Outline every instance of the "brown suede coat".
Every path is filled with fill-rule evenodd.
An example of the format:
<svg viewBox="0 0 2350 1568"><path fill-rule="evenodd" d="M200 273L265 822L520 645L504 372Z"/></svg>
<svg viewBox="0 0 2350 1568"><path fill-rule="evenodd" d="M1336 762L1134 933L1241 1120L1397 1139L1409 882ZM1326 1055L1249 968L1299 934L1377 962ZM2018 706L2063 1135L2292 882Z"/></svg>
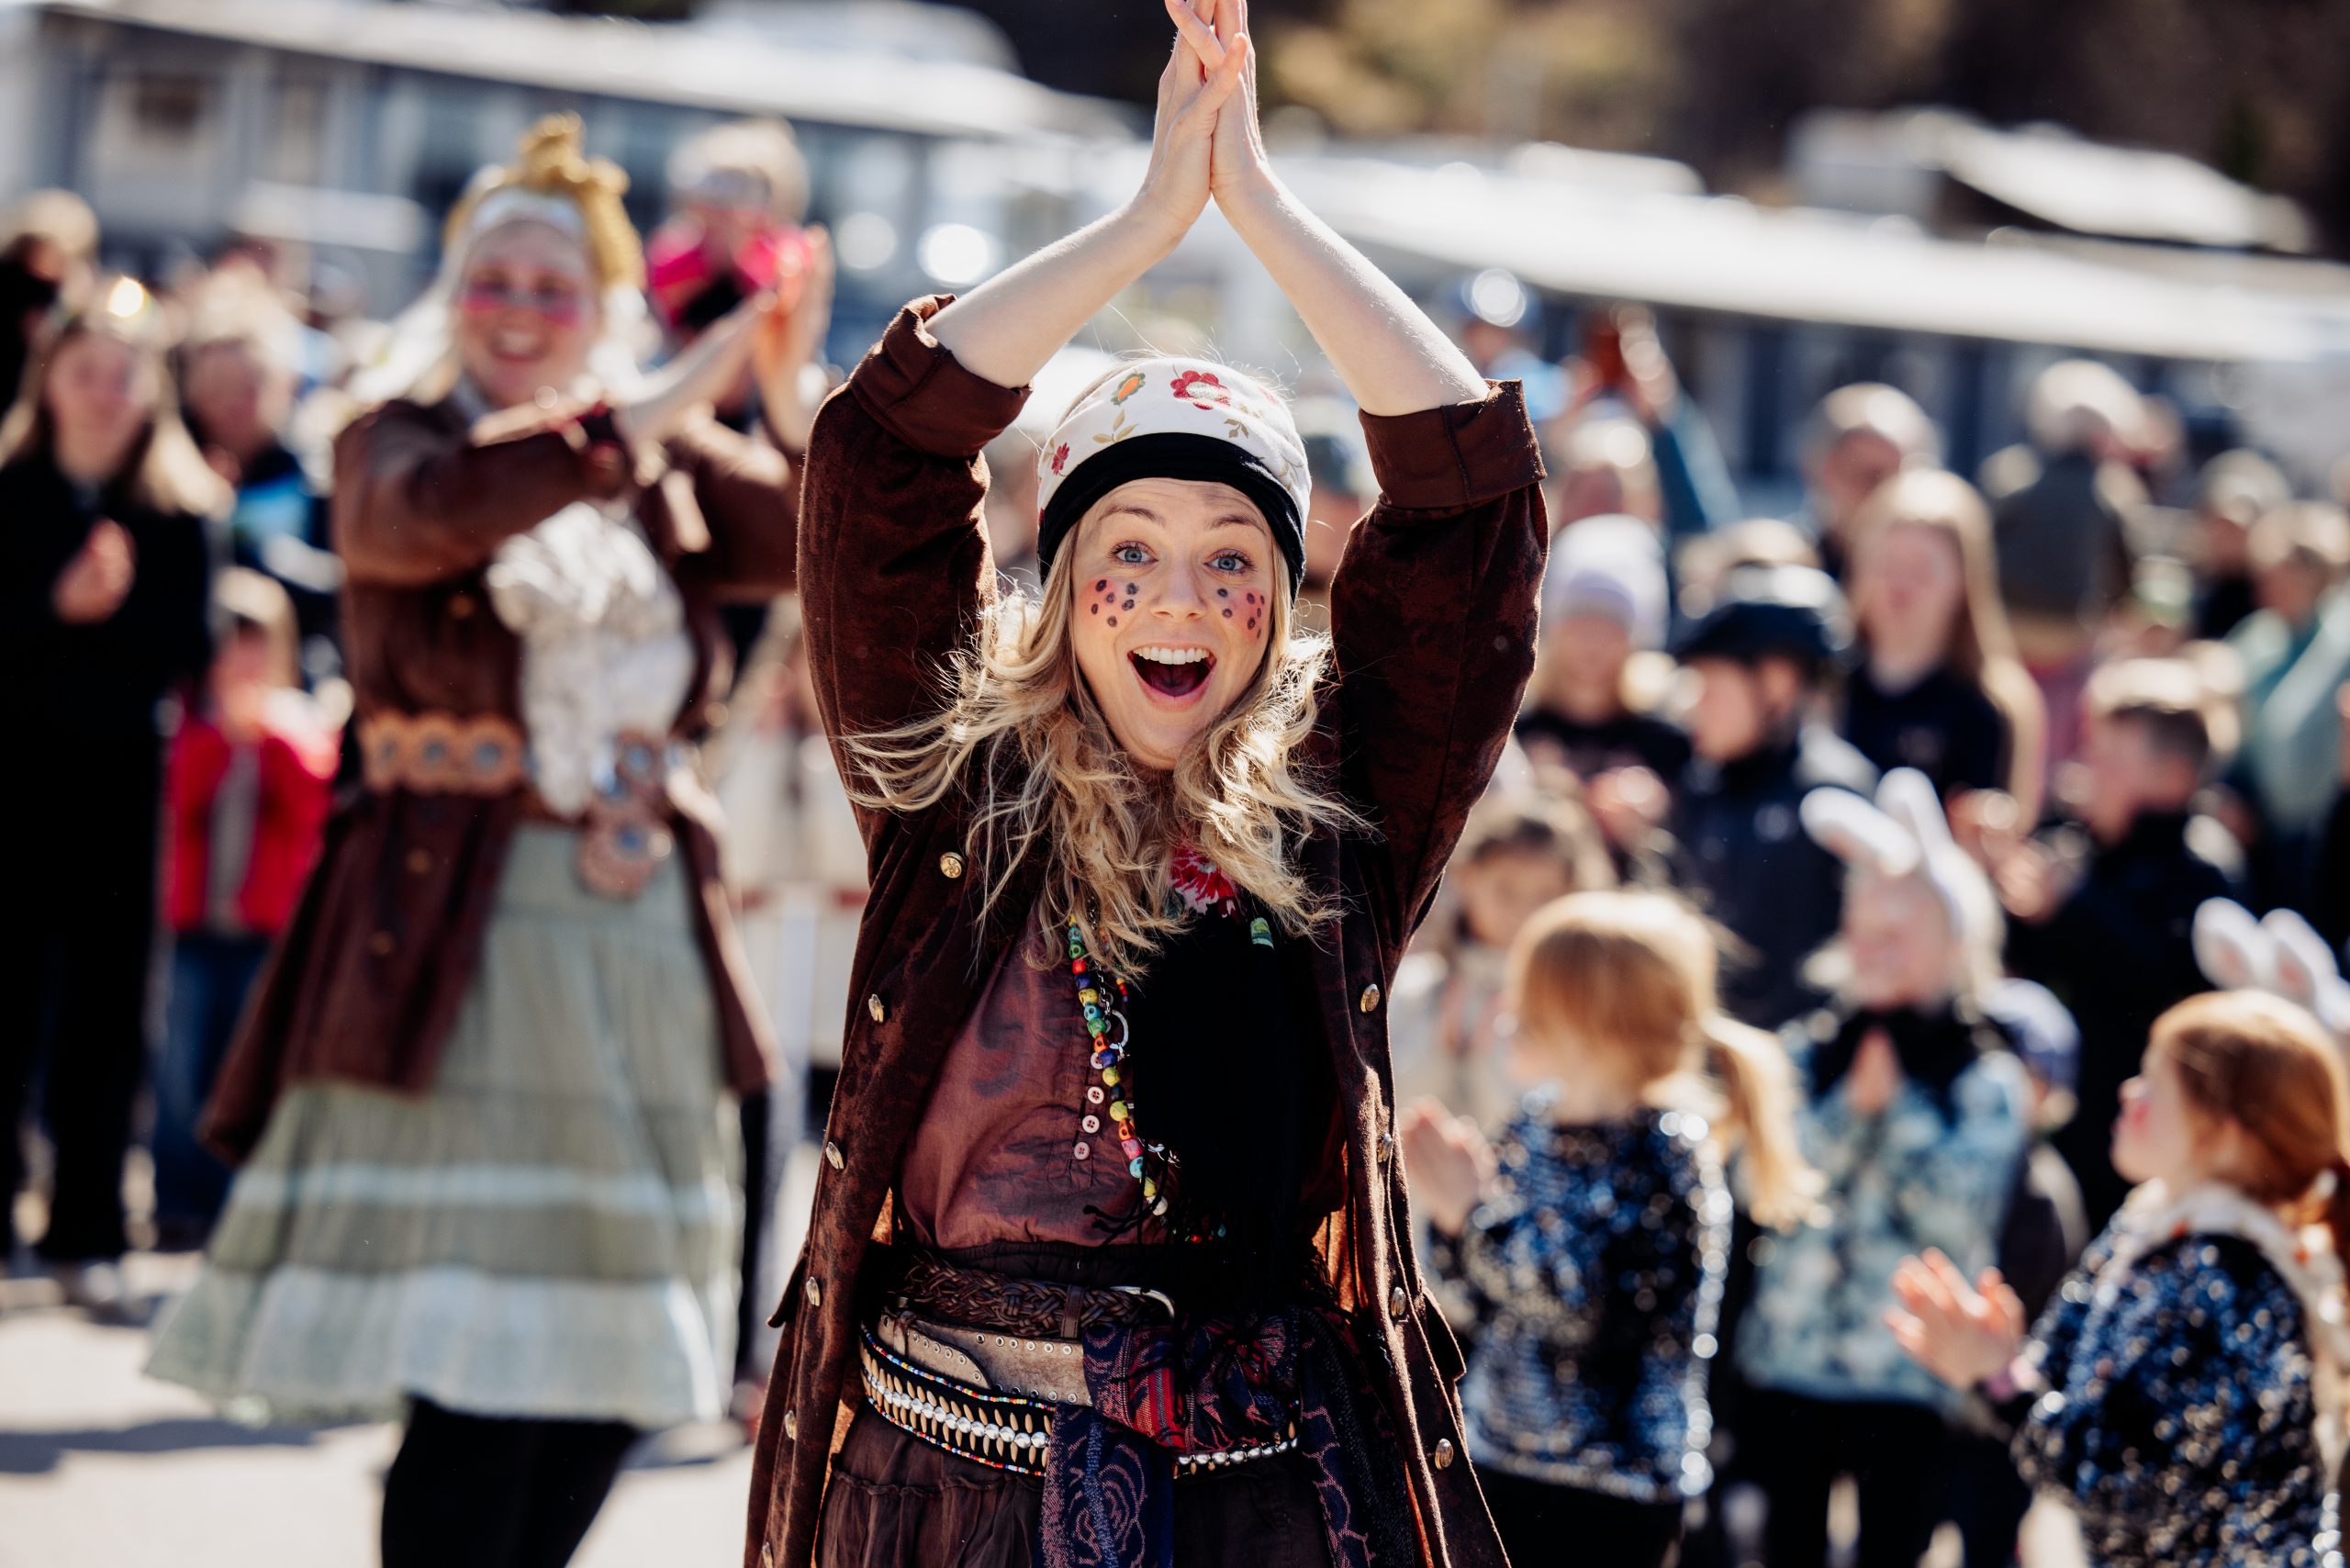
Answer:
<svg viewBox="0 0 2350 1568"><path fill-rule="evenodd" d="M452 400L427 406L395 400L355 421L336 442L333 532L346 571L343 630L357 714L433 711L520 719L520 641L492 611L483 576L499 544L573 502L634 492L636 516L681 590L698 665L675 733L692 736L721 718L728 660L716 610L723 597L767 597L792 587L796 545L796 476L781 454L703 420L630 461L565 409L521 409L469 424ZM241 1159L258 1140L280 1087L293 1079L334 1078L417 1092L428 1087L470 980L521 801L520 791L498 798L356 790L340 801L306 894L263 974L207 1114L206 1137L227 1156ZM719 880L713 801L690 790L676 801L675 833L697 896L696 926L717 988L726 1076L739 1092L765 1083L768 1048L763 1012L746 1005L746 971Z"/></svg>
<svg viewBox="0 0 2350 1568"><path fill-rule="evenodd" d="M1318 938L1313 966L1320 1013L1307 1036L1326 1042L1338 1092L1344 1203L1322 1221L1317 1251L1337 1300L1355 1314L1403 1441L1428 1568L1500 1568L1505 1562L1462 1449L1453 1385L1462 1370L1457 1345L1422 1288L1393 1137L1384 991L1505 741L1533 657L1538 588L1547 549L1538 448L1516 386L1500 386L1480 402L1364 422L1383 498L1354 532L1332 593L1337 658L1311 747L1381 835L1312 838L1303 855L1316 882L1342 897L1347 913ZM752 1568L803 1568L811 1560L829 1463L855 1406L857 1279L872 1242L888 1238L889 1193L946 1050L1027 919L1041 884L1043 856L1030 855L982 928L980 868L963 875L968 807L954 798L920 814L862 813L873 883L854 967L851 1018L808 1240L777 1316L785 1328L758 1439L745 1557ZM922 325L945 301L923 300L905 311L818 419L803 489L801 587L815 679L830 734L868 734L905 722L939 700L942 661L968 643L995 581L980 513L988 476L976 454L1013 420L1024 398L966 372Z"/></svg>

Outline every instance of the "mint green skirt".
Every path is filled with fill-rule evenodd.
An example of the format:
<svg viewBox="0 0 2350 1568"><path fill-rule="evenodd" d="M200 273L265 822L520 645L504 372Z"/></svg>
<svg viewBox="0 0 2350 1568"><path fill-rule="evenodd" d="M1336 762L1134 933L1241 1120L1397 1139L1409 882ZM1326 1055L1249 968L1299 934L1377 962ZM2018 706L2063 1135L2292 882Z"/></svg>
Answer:
<svg viewBox="0 0 2350 1568"><path fill-rule="evenodd" d="M731 1387L739 1195L737 1118L722 1085L714 997L691 923L689 885L674 856L635 901L604 899L579 884L569 832L529 826L517 833L475 978L431 1091L419 1098L343 1081L312 1081L289 1086L232 1191L196 1282L163 1322L148 1372L209 1394L236 1415L275 1423L393 1417L410 1395L478 1415L621 1420L647 1428L720 1417Z"/></svg>

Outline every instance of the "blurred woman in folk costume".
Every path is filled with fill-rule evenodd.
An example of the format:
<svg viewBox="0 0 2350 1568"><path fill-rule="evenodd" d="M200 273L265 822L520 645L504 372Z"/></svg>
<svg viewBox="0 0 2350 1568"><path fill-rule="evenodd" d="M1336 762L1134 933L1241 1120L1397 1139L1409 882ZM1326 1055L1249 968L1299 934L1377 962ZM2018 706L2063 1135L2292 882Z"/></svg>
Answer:
<svg viewBox="0 0 2350 1568"><path fill-rule="evenodd" d="M442 279L408 316L384 375L402 384L337 442L333 516L364 779L330 821L320 866L268 968L207 1116L209 1140L243 1163L199 1280L160 1336L153 1372L279 1417L407 1413L407 1437L387 1477L382 1542L386 1564L562 1564L587 1530L634 1434L722 1411L733 1341L736 1141L729 1097L765 1081L768 1031L747 996L694 748L726 678L718 604L790 587L797 539L793 456L715 427L700 407L749 357L774 409L788 407L823 319L822 290L746 303L655 383L636 375L627 337L642 318L642 260L614 167L581 157L577 120L561 117L532 131L516 163L480 175L451 216Z"/></svg>

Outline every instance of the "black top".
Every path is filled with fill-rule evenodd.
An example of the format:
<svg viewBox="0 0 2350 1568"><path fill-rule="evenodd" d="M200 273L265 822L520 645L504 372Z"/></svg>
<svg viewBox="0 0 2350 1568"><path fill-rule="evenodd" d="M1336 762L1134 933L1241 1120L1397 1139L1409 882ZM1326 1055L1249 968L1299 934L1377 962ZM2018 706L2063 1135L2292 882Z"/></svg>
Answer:
<svg viewBox="0 0 2350 1568"><path fill-rule="evenodd" d="M1546 742L1562 753L1566 767L1580 778L1587 780L1609 771L1629 766L1646 767L1670 784L1688 765L1691 753L1686 734L1676 726L1654 715L1626 711L1597 724L1582 723L1556 711L1536 709L1522 715L1516 726L1516 738L1532 753Z"/></svg>
<svg viewBox="0 0 2350 1568"><path fill-rule="evenodd" d="M1805 833L1797 812L1802 797L1815 787L1838 786L1866 795L1874 792L1877 774L1863 756L1821 726L1806 726L1796 739L1723 766L1698 759L1685 769L1674 796L1670 825L1675 845L1673 881L1739 940L1724 959L1723 990L1726 1011L1756 1027L1775 1028L1818 1001L1801 975L1805 960L1834 933L1841 920L1842 864Z"/></svg>
<svg viewBox="0 0 2350 1568"><path fill-rule="evenodd" d="M2194 613L2195 635L2201 640L2223 639L2260 607L2249 575L2232 575L2210 579L2198 597Z"/></svg>
<svg viewBox="0 0 2350 1568"><path fill-rule="evenodd" d="M2080 1178L2091 1224L2102 1225L2130 1189L2111 1168L2109 1145L2121 1084L2137 1071L2152 1023L2167 1007L2207 987L2193 956L2192 924L2195 912L2207 899L2233 896L2230 879L2188 843L2186 812L2151 812L2142 815L2120 843L2089 848L2080 829L2060 829L2051 836L2060 856L2087 855L2080 880L2066 901L2044 922L2010 922L2007 954L2013 971L2047 986L2077 1019L2082 1034L2076 1115L2053 1140Z"/></svg>
<svg viewBox="0 0 2350 1568"><path fill-rule="evenodd" d="M1879 685L1864 664L1849 680L1841 734L1880 771L1907 767L1924 774L1940 793L2005 787L2010 741L2007 721L1982 689L1942 666L1904 690L1890 690Z"/></svg>
<svg viewBox="0 0 2350 1568"><path fill-rule="evenodd" d="M211 543L205 520L189 514L154 511L118 493L82 496L45 455L0 466L0 579L5 582L8 678L0 709L19 738L50 737L120 741L157 737L159 702L172 689L202 677L213 653L210 616ZM102 517L120 524L131 537L134 578L123 603L106 620L84 625L61 622L51 602L55 581Z"/></svg>

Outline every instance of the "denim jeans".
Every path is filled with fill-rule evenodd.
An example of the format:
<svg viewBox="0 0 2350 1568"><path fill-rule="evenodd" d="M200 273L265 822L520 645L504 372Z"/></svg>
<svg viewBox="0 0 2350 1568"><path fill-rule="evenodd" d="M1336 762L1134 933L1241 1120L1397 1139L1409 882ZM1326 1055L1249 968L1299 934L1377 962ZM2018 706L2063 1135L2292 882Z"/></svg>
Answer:
<svg viewBox="0 0 2350 1568"><path fill-rule="evenodd" d="M218 1215L230 1178L227 1168L198 1142L196 1130L229 1046L247 995L271 946L267 937L189 932L177 936L172 960L163 1048L154 1081L156 1114L151 1144L154 1163L156 1220L169 1239L201 1240Z"/></svg>

